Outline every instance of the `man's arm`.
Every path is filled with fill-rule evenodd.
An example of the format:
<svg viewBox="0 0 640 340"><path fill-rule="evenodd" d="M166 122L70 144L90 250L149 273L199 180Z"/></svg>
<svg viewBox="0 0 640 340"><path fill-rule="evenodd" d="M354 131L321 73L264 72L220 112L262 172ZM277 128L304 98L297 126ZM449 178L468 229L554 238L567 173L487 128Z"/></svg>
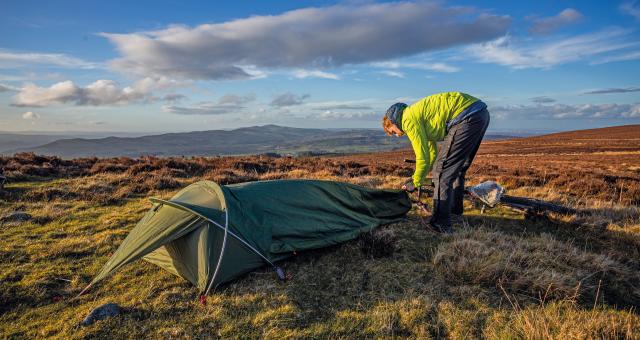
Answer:
<svg viewBox="0 0 640 340"><path fill-rule="evenodd" d="M431 169L432 166L437 154L437 147L436 143L428 139L426 132L422 127L417 126L413 129L407 129L406 133L410 140L416 157L416 165L414 174L412 177L414 186L417 188L425 183L425 177Z"/></svg>

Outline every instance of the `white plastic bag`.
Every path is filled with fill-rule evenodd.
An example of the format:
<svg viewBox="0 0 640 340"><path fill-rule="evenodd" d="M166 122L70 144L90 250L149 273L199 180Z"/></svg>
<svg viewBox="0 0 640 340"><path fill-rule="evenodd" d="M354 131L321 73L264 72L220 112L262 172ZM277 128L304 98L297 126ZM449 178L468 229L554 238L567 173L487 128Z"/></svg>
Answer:
<svg viewBox="0 0 640 340"><path fill-rule="evenodd" d="M499 203L503 194L504 194L505 190L501 185L493 181L487 181L477 185L467 188L468 192L473 196L481 201L489 207L493 207Z"/></svg>

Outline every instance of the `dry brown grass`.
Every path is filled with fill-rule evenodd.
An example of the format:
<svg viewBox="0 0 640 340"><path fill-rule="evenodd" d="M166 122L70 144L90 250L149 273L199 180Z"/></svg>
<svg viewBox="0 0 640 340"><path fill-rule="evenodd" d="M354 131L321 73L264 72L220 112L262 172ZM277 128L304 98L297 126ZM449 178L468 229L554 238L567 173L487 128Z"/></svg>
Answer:
<svg viewBox="0 0 640 340"><path fill-rule="evenodd" d="M491 316L483 333L484 337L497 339L510 338L535 339L637 339L640 332L640 323L637 316L631 312L624 312L613 314L606 310L598 307L588 310L580 309L568 302L562 302L538 306L529 306L523 309L517 308L515 312L499 313Z"/></svg>
<svg viewBox="0 0 640 340"><path fill-rule="evenodd" d="M286 283L278 283L269 269L255 271L211 294L205 307L197 305L197 289L177 277L143 262L125 267L86 297L70 301L96 273L150 206L146 196L168 197L186 185L205 178L225 184L257 180L296 178L332 179L379 188L398 188L413 169L401 159L413 157L410 151L337 157L282 158L259 156L212 158L89 158L70 160L26 154L0 158L1 171L10 179L5 190L0 192L0 216L13 211L25 211L34 217L29 221L0 227L0 336L9 338L80 337L208 338L212 337L309 338L403 337L416 338L639 338L640 276L639 167L640 131L608 131L604 142L596 135L572 134L536 139L485 143L468 175L470 185L490 178L504 183L511 194L556 201L582 210L577 216L553 216L549 219L525 220L521 215L499 207L482 214L469 204L466 227L447 237L426 232L420 225L418 212L411 212L407 221L382 228L356 241L327 249L305 252L282 264L294 277ZM113 301L125 307L125 314L83 329L76 325L94 306Z"/></svg>
<svg viewBox="0 0 640 340"><path fill-rule="evenodd" d="M525 187L533 191L529 196L535 196L536 191L546 190L555 192L566 202L578 207L591 205L595 201L615 203L624 206L640 206L640 158L640 125L593 130L588 130L537 137L500 141L489 141L483 143L474 162L468 173L469 183L473 184L487 180L494 180L502 184L510 191ZM398 166L406 158L414 158L413 153L408 150L403 152L390 152L347 156L342 158L365 164L375 163L378 168Z"/></svg>
<svg viewBox="0 0 640 340"><path fill-rule="evenodd" d="M545 302L555 300L575 300L592 306L598 298L608 304L631 307L640 305L640 288L637 284L640 280L640 274L635 271L637 263L624 263L604 254L594 254L555 239L549 234L523 237L509 236L499 232L478 229L463 231L452 236L452 241L439 245L433 258L435 266L448 281L463 284L475 283L490 286L531 301Z"/></svg>

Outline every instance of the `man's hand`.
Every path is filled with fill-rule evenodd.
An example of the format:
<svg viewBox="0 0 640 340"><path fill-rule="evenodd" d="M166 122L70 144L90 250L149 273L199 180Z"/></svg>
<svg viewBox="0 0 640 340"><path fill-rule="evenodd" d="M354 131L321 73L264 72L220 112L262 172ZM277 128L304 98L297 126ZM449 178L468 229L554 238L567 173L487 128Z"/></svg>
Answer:
<svg viewBox="0 0 640 340"><path fill-rule="evenodd" d="M402 187L402 189L409 192L412 192L416 189L412 182L406 182Z"/></svg>

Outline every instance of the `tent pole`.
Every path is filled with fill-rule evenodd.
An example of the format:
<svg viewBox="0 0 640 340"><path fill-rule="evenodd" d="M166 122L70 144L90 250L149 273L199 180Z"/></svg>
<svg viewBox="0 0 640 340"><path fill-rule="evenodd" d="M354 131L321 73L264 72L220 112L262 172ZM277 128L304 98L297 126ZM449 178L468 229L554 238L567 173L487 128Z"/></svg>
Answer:
<svg viewBox="0 0 640 340"><path fill-rule="evenodd" d="M228 232L228 211L229 210L225 209L225 225L223 241L222 246L216 267L214 273L208 286L205 292L205 296L207 296L217 276L226 247L227 238Z"/></svg>
<svg viewBox="0 0 640 340"><path fill-rule="evenodd" d="M91 283L83 289L77 296L72 299L75 300L79 298L81 296L92 287L93 284Z"/></svg>
<svg viewBox="0 0 640 340"><path fill-rule="evenodd" d="M244 240L237 235L230 231L229 230L229 234L235 238L257 254L269 264L275 268L275 264L271 261L269 260L262 254L256 249L250 245ZM223 228L223 227L214 221L210 220L209 220L221 228Z"/></svg>
<svg viewBox="0 0 640 340"><path fill-rule="evenodd" d="M190 212L212 223L217 226L221 229L225 230L225 227L205 216L191 209L174 202L160 199L151 197L150 200L155 203L166 204L175 208L182 209ZM267 263L276 268L275 264L264 256L264 255L236 234L229 230L228 233L254 252L267 262Z"/></svg>

